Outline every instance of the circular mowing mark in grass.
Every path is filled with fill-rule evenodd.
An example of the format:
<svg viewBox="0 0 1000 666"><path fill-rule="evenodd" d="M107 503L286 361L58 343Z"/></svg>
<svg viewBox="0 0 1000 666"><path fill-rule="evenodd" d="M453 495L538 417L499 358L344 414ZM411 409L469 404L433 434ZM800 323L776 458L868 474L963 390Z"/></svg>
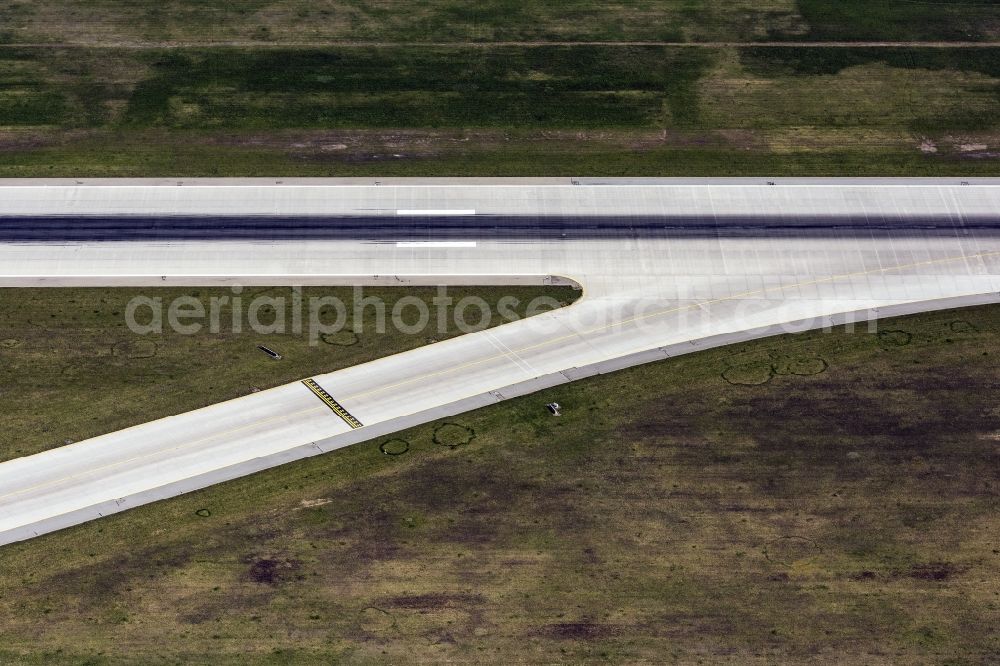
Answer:
<svg viewBox="0 0 1000 666"><path fill-rule="evenodd" d="M885 330L877 332L878 343L884 349L909 345L912 339L912 334L902 330Z"/></svg>
<svg viewBox="0 0 1000 666"><path fill-rule="evenodd" d="M787 359L773 365L772 368L775 374L780 375L786 375L809 376L821 374L827 370L829 366L826 360L818 356L810 358L801 358Z"/></svg>
<svg viewBox="0 0 1000 666"><path fill-rule="evenodd" d="M335 333L323 334L320 336L324 343L337 346L351 346L359 342L359 337L352 331L342 330Z"/></svg>
<svg viewBox="0 0 1000 666"><path fill-rule="evenodd" d="M721 375L724 380L732 385L743 386L756 386L768 383L774 375L774 370L772 366L758 365L748 365L746 366L731 366L725 369Z"/></svg>
<svg viewBox="0 0 1000 666"><path fill-rule="evenodd" d="M957 320L949 323L949 329L955 333L974 333L979 330L970 322L963 320Z"/></svg>
<svg viewBox="0 0 1000 666"><path fill-rule="evenodd" d="M475 431L469 427L454 423L445 423L435 429L433 436L433 441L437 444L451 448L455 448L462 445L468 444L475 436Z"/></svg>
<svg viewBox="0 0 1000 666"><path fill-rule="evenodd" d="M0 340L0 348L11 349L19 346L23 343L21 340L10 338L12 339L6 339Z"/></svg>
<svg viewBox="0 0 1000 666"><path fill-rule="evenodd" d="M360 628L365 632L377 636L383 636L396 630L396 621L391 613L382 609L374 607L367 607L359 612L359 620Z"/></svg>
<svg viewBox="0 0 1000 666"><path fill-rule="evenodd" d="M130 359L139 359L150 358L156 356L157 350L156 343L150 340L123 340L114 344L112 348L112 354L117 357L124 357Z"/></svg>
<svg viewBox="0 0 1000 666"><path fill-rule="evenodd" d="M385 455L396 456L401 455L409 451L409 444L406 440L398 439L391 439L384 442L379 446L380 451Z"/></svg>
<svg viewBox="0 0 1000 666"><path fill-rule="evenodd" d="M809 558L819 554L823 551L814 540L799 536L784 536L766 543L763 551L766 559L771 562L786 565L790 565L797 561Z"/></svg>
<svg viewBox="0 0 1000 666"><path fill-rule="evenodd" d="M210 517L211 515L211 511L205 508L203 508L196 511L195 514L196 515L200 517Z"/></svg>

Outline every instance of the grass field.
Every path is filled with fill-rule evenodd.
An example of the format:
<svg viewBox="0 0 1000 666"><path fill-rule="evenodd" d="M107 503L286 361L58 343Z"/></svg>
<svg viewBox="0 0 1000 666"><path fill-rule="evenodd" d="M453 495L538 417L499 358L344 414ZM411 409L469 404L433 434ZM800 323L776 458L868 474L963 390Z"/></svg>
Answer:
<svg viewBox="0 0 1000 666"><path fill-rule="evenodd" d="M0 177L20 176L399 175L995 175L1000 157L1000 49L737 47L706 48L577 46L509 47L386 47L316 48L52 49L0 48Z"/></svg>
<svg viewBox="0 0 1000 666"><path fill-rule="evenodd" d="M798 0L797 5L803 21L810 28L798 38L818 40L961 40L995 38L1000 30L1000 18L993 0L952 0L936 1L886 0L874 3L869 0Z"/></svg>
<svg viewBox="0 0 1000 666"><path fill-rule="evenodd" d="M0 550L0 653L5 663L274 663L500 661L798 662L987 664L1000 657L996 619L1000 606L1000 412L997 408L1000 308L995 306L927 314L881 322L878 332L809 332L708 351L572 384L297 463ZM47 400L75 401L82 385L97 405L116 403L139 421L160 407L135 398L150 376L135 362L109 372L100 397L76 374L72 384L48 383ZM273 378L242 340L224 342L236 386ZM90 302L78 297L51 321L53 331L104 327ZM220 343L197 337L184 362L206 378ZM194 401L217 398L204 381L186 382ZM78 365L80 343L63 344L51 351ZM565 406L558 419L542 409L552 399Z"/></svg>
<svg viewBox="0 0 1000 666"><path fill-rule="evenodd" d="M334 296L347 304L347 329L361 323L360 335L335 337L314 346L307 333L294 334L288 322L283 334L255 334L244 317L240 332L233 330L231 305L219 308L219 334L182 335L165 326L162 334L135 335L127 328L125 312L129 300L138 295L161 298L166 305L179 296L195 296L207 311L213 297L235 298L230 288L182 289L0 289L3 315L0 322L0 396L8 396L0 436L0 460L22 456L251 393L406 350L460 334L452 316L442 332L435 325L424 335L406 335L390 327L378 334L375 306L366 306L357 320L353 304L364 298L382 299L389 313L398 299L409 294L430 303L438 292L432 288L397 289L365 288L356 300L350 288L307 288L301 292L305 303L311 296ZM493 326L504 322L496 307L500 298L511 295L520 301L512 310L521 317L535 297L550 297L561 303L573 302L579 293L568 287L447 289L447 295L457 301L468 295L481 295L491 306ZM283 307L292 308L292 296L288 288L247 288L240 296L246 309L258 295L285 299ZM263 344L283 354L276 363L258 349ZM273 309L260 315L266 325L274 316Z"/></svg>
<svg viewBox="0 0 1000 666"><path fill-rule="evenodd" d="M879 332L812 332L708 351L561 387L0 549L0 662L15 664L582 662L921 664L979 665L1000 662L1000 408L1000 306L919 315L880 323ZM907 41L1000 41L1000 14L989 0L663 0L527 2L520 0L242 0L17 0L0 4L0 176L787 175L1000 175L1000 47L936 48ZM0 290L0 396L6 399L0 461L425 344L431 336L367 335L310 347L302 337L244 334L132 337L122 325L129 290ZM699 47L549 44L559 41L703 42ZM890 48L806 45L813 41L900 41ZM574 291L503 289L525 301L544 293L569 303ZM276 347L285 358L275 363L255 347ZM542 408L554 399L565 407L557 419ZM450 290L497 300L496 290ZM391 303L399 292L371 289Z"/></svg>
<svg viewBox="0 0 1000 666"><path fill-rule="evenodd" d="M441 0L201 1L19 0L0 7L0 120L0 176L345 176L636 175L995 175L1000 157L1000 47L1000 15L990 1L912 2L908 0L634 0L617 4L583 0L539 4L516 0ZM817 46L817 42L895 41L893 48ZM927 42L986 42L982 49L930 47ZM698 47L636 46L634 40L702 44Z"/></svg>
<svg viewBox="0 0 1000 666"><path fill-rule="evenodd" d="M524 0L425 0L417 4L400 0L244 0L240 2L178 0L150 3L139 0L18 0L7 4L0 14L8 41L113 43L157 42L256 41L262 42L374 40L388 42L426 41L581 40L748 41L766 39L815 40L955 40L996 39L1000 34L1000 22L991 0L949 0L934 2L846 0L635 0L610 4L595 0L563 0L557 3L537 3Z"/></svg>

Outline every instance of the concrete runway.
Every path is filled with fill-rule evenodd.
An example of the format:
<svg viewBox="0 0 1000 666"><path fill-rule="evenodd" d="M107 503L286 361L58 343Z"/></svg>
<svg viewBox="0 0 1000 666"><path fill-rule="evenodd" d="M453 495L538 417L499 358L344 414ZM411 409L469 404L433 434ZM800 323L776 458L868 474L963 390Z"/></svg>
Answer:
<svg viewBox="0 0 1000 666"><path fill-rule="evenodd" d="M119 182L11 181L0 187L0 286L49 285L478 284L579 283L586 295L571 307L314 378L312 387L299 382L0 465L0 543L15 541L286 462L331 450L582 377L750 338L858 319L1000 300L1000 180L910 180L630 180L545 179L492 181L182 181Z"/></svg>

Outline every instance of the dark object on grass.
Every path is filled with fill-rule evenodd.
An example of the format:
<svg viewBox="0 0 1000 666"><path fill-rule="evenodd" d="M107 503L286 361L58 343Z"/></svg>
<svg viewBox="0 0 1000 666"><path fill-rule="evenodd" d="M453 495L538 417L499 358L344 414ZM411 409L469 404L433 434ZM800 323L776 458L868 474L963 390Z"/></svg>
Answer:
<svg viewBox="0 0 1000 666"><path fill-rule="evenodd" d="M282 357L279 353L265 346L260 345L262 346L258 346L258 349L262 351L268 355L272 358L279 361Z"/></svg>
<svg viewBox="0 0 1000 666"><path fill-rule="evenodd" d="M554 416L561 416L561 407L558 402L554 402L546 404L546 409Z"/></svg>

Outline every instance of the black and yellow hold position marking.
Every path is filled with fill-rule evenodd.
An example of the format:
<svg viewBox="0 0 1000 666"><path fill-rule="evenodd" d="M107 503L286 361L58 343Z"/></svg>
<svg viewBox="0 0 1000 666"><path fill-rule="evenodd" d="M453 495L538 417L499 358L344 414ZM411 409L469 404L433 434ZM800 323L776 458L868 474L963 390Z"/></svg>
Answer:
<svg viewBox="0 0 1000 666"><path fill-rule="evenodd" d="M359 420L352 415L341 405L324 389L320 386L312 379L306 379L301 382L314 393L318 397L335 413L347 423L351 428L356 429L364 426Z"/></svg>

